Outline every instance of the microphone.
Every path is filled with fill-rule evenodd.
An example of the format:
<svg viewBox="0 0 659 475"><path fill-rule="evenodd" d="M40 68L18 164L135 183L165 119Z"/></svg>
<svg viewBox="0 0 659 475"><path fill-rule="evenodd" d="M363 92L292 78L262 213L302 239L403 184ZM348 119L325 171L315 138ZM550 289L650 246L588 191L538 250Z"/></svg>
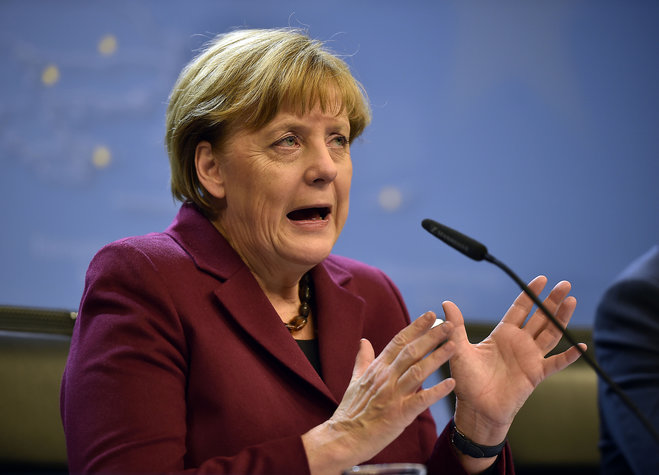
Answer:
<svg viewBox="0 0 659 475"><path fill-rule="evenodd" d="M467 256L477 261L483 260L488 253L486 246L471 238L455 230L430 219L424 219L421 224L426 230L444 242Z"/></svg>
<svg viewBox="0 0 659 475"><path fill-rule="evenodd" d="M617 395L645 427L657 443L659 443L659 434L648 419L644 416L640 410L627 395L611 378L577 343L572 336L546 307L536 294L530 290L526 284L507 266L488 253L487 246L449 227L430 219L423 219L422 224L423 228L444 242L472 259L479 261L485 260L492 263L501 269L507 274L518 284L525 294L529 296L535 304L561 333L571 345L575 346L585 361Z"/></svg>

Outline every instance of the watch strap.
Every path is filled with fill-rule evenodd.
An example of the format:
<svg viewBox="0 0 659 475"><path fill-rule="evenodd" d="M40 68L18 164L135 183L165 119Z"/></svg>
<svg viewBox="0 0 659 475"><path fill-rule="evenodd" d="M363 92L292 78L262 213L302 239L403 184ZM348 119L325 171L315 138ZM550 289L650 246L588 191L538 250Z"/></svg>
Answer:
<svg viewBox="0 0 659 475"><path fill-rule="evenodd" d="M457 450L466 455L476 458L494 457L500 454L506 442L506 440L495 446L488 446L479 444L472 441L459 431L456 426L454 421L452 421L451 436L451 442Z"/></svg>

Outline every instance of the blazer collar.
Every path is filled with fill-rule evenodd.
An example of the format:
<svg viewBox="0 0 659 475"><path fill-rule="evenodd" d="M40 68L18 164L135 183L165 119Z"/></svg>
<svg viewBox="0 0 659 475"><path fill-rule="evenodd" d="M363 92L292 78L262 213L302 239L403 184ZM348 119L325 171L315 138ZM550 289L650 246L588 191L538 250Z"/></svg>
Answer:
<svg viewBox="0 0 659 475"><path fill-rule="evenodd" d="M198 268L218 278L218 285L215 294L231 318L258 344L297 376L315 388L336 404L340 401L350 380L362 332L364 313L364 300L346 289L353 276L330 257L312 270L318 335L323 380L315 371L285 327L249 269L213 225L195 206L187 204L182 206L176 218L166 232L184 248Z"/></svg>
<svg viewBox="0 0 659 475"><path fill-rule="evenodd" d="M171 236L188 254L198 268L224 281L245 266L241 259L226 240L213 225L209 219L205 217L195 205L185 203L180 209L172 224L168 227L165 233Z"/></svg>

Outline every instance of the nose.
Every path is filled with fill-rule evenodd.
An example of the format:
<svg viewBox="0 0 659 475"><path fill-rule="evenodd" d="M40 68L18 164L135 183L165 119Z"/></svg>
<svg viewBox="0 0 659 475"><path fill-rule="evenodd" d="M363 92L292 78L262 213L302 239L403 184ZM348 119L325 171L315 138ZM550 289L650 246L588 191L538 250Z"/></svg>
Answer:
<svg viewBox="0 0 659 475"><path fill-rule="evenodd" d="M307 167L305 171L305 180L308 184L317 186L328 184L334 181L337 176L338 168L336 163L330 151L324 143L310 148Z"/></svg>

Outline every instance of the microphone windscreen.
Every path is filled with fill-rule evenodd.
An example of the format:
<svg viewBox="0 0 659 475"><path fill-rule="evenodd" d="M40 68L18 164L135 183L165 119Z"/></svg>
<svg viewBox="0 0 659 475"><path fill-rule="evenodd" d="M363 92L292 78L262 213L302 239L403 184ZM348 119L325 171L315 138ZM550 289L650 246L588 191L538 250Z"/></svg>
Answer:
<svg viewBox="0 0 659 475"><path fill-rule="evenodd" d="M441 224L431 219L423 219L422 224L423 228L444 242L472 259L479 261L484 259L488 252L486 246L475 240L447 226Z"/></svg>

